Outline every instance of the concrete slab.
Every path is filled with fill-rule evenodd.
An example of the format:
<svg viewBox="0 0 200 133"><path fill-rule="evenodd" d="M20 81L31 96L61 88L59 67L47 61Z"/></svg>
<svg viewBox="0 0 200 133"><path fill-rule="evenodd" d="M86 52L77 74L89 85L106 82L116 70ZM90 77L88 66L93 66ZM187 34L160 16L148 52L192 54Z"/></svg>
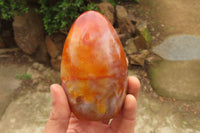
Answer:
<svg viewBox="0 0 200 133"><path fill-rule="evenodd" d="M189 35L179 35L177 36L173 36L167 39L162 43L154 48L153 51L163 59L164 60L154 61L150 62L147 66L148 75L150 79L153 88L159 95L167 97L174 98L179 100L194 101L200 101L200 37L193 36Z"/></svg>
<svg viewBox="0 0 200 133"><path fill-rule="evenodd" d="M0 132L3 133L42 133L45 127L45 125L47 121L51 107L51 98L50 93L45 93L37 92L35 93L29 93L24 96L17 99L11 103L10 104L6 110L5 114L3 115L1 120L0 123Z"/></svg>
<svg viewBox="0 0 200 133"><path fill-rule="evenodd" d="M20 86L21 80L15 78L15 75L18 74L22 74L26 73L28 66L22 65L17 65L14 64L10 65L0 65L0 119L6 108L12 99L13 94L14 90L15 90Z"/></svg>

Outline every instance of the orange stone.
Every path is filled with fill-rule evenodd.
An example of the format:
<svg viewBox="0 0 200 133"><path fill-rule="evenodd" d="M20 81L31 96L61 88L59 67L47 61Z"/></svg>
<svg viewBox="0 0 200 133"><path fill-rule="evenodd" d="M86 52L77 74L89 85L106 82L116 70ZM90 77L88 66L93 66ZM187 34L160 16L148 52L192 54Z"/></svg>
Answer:
<svg viewBox="0 0 200 133"><path fill-rule="evenodd" d="M125 99L127 83L127 64L125 54L122 46L118 36L116 32L110 22L101 14L95 11L87 11L78 17L72 26L68 34L64 47L62 56L61 69L61 73L62 85L66 92L70 105L72 111L76 116L78 118L84 120L106 120L112 118L117 115L121 108Z"/></svg>

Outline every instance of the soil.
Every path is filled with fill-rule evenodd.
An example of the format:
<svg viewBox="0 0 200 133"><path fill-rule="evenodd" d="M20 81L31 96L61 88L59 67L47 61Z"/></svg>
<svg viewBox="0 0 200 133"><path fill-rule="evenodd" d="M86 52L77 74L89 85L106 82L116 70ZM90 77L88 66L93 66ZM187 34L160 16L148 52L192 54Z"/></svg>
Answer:
<svg viewBox="0 0 200 133"><path fill-rule="evenodd" d="M0 65L27 65L25 66L30 67L34 62L33 58L28 55L24 54L21 50L11 50L3 54L6 55L6 57L1 57L1 53L0 56ZM31 79L21 79L22 81L20 87L18 88L14 91L13 100L19 97L20 97L28 92L35 92L39 90L36 90L36 86L38 85L33 83L35 82ZM52 72L57 74L54 75L54 74L51 73L51 75L45 76L41 76L38 80L40 81L40 84L46 84L47 87L48 85L48 88L40 89L39 92L49 92L49 87L52 84L56 82L56 83L60 83L60 79L57 79L57 77L55 75L59 75L57 73L59 73L58 71L54 71ZM43 65L47 68L48 68L52 69L50 65L46 64ZM18 48L13 48L16 49ZM42 75L42 73L40 74Z"/></svg>

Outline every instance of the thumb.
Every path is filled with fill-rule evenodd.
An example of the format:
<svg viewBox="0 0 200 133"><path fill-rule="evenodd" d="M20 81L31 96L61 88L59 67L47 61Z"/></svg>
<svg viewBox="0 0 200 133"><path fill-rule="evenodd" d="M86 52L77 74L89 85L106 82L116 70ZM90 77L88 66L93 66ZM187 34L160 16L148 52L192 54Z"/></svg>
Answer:
<svg viewBox="0 0 200 133"><path fill-rule="evenodd" d="M52 99L52 109L50 115L50 116L46 125L44 133L66 133L66 131L68 127L69 120L71 111L70 110L69 103L68 105L68 100L65 93L63 89L60 85L56 84L54 84L50 87Z"/></svg>

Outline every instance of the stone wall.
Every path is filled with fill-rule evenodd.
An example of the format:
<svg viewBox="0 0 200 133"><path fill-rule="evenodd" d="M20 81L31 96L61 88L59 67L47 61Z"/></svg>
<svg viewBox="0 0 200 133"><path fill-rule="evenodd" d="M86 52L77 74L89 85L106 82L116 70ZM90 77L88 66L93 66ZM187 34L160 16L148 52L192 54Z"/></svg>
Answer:
<svg viewBox="0 0 200 133"><path fill-rule="evenodd" d="M7 40L12 40L8 43L12 43L16 45L26 54L30 55L37 61L42 62L48 64L50 63L53 68L59 71L60 69L61 56L64 43L67 33L62 32L58 32L51 35L46 35L44 29L42 21L41 16L35 12L34 8L30 4L30 9L27 14L23 14L19 16L15 15L12 25L13 29L10 31L7 31L14 35L6 35L11 37L13 39L1 39L6 38L4 34L0 34L0 48L9 47ZM135 19L134 15L129 13L124 6L118 5L114 6L107 2L103 2L96 5L99 9L111 23L113 25L117 32L123 46L128 59L130 65L139 65L144 66L144 60L149 53L147 49L151 46L149 46L151 39L151 37L148 31L147 24L146 22L137 20ZM34 3L34 1L29 1L30 3Z"/></svg>

